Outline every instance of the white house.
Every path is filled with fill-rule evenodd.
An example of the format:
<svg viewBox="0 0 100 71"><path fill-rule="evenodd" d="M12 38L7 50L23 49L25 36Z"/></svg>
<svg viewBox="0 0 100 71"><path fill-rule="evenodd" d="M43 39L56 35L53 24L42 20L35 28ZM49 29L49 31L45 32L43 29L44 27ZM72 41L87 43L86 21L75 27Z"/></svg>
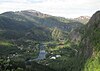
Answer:
<svg viewBox="0 0 100 71"><path fill-rule="evenodd" d="M56 55L57 58L62 56L60 55Z"/></svg>
<svg viewBox="0 0 100 71"><path fill-rule="evenodd" d="M53 56L49 59L57 59L55 58L57 57Z"/></svg>

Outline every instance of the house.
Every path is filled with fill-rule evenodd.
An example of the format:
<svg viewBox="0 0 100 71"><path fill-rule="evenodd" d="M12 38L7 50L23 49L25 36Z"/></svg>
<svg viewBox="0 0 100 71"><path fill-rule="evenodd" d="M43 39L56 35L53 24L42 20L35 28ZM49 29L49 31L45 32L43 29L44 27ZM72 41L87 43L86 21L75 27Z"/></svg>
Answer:
<svg viewBox="0 0 100 71"><path fill-rule="evenodd" d="M57 59L55 58L57 57L53 56L49 59Z"/></svg>
<svg viewBox="0 0 100 71"><path fill-rule="evenodd" d="M62 56L60 55L56 55L57 58Z"/></svg>

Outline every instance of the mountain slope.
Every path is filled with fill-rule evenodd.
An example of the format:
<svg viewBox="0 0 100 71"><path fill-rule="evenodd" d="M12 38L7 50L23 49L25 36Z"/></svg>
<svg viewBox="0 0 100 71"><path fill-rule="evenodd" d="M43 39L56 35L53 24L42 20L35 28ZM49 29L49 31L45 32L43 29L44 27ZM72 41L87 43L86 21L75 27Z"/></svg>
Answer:
<svg viewBox="0 0 100 71"><path fill-rule="evenodd" d="M47 31L47 29L40 27L38 27L33 24L35 22L25 21L20 21L12 19L11 19L7 17L0 16L0 28L1 32L0 30L1 36L2 39L4 37L6 39L17 39L23 37L29 32L33 29L35 30L33 31L38 30L39 31L40 30L42 32L47 33L49 33L45 31ZM34 34L39 35L37 33ZM44 34L41 35L44 36ZM41 40L40 38L39 40Z"/></svg>
<svg viewBox="0 0 100 71"><path fill-rule="evenodd" d="M6 12L0 15L3 16L8 17L12 19L14 19L18 21L25 21L36 22L32 24L36 25L41 26L51 27L49 28L56 27L57 27L63 30L69 30L67 29L71 30L73 27L73 24L76 25L74 28L76 28L82 25L82 24L78 22L73 20L67 19L60 17L56 17L49 15L41 13L37 11L31 10L24 10L24 11L10 12Z"/></svg>
<svg viewBox="0 0 100 71"><path fill-rule="evenodd" d="M8 12L7 12L0 14L0 28L2 32L0 33L2 34L1 37L3 36L5 37L3 38L15 39L15 38L17 39L25 36L25 38L29 38L35 40L50 40L52 39L52 35L51 37L53 29L56 27L61 30L65 32L69 32L74 29L81 27L79 26L83 26L82 24L76 21L67 19L60 17L55 17L50 15L44 14L40 12L33 10L24 10L24 11ZM12 38L11 36L16 36ZM8 36L4 36L6 35L8 35ZM8 37L9 35L11 37Z"/></svg>
<svg viewBox="0 0 100 71"><path fill-rule="evenodd" d="M69 60L71 60L67 65L70 67L67 69L71 69L68 71L100 71L100 11L98 11L94 14L93 15L87 24L80 29L78 31L77 29L71 32L70 37L71 39L69 40L73 41L72 44L75 44L77 47L74 49L78 52L76 52L77 54L75 57L74 55L72 59ZM72 48L73 50L75 46L73 46ZM74 43L77 43L78 40L78 45ZM78 39L78 38L80 38L79 42Z"/></svg>
<svg viewBox="0 0 100 71"><path fill-rule="evenodd" d="M89 70L88 71L94 70L92 71L99 71L100 69L100 11L97 11L92 17L88 23L87 26L88 26L87 29L86 33L87 37L86 36L87 40L86 38L87 43L86 48L87 52L91 58L90 57L86 63L85 70L85 71Z"/></svg>
<svg viewBox="0 0 100 71"><path fill-rule="evenodd" d="M85 27L82 36L83 34L82 39L80 43L80 47L82 48L79 49L78 58L76 58L76 61L79 60L78 64L81 64L80 69L82 71L99 71L100 69L100 11L98 11L94 14L93 15L89 21L86 25Z"/></svg>

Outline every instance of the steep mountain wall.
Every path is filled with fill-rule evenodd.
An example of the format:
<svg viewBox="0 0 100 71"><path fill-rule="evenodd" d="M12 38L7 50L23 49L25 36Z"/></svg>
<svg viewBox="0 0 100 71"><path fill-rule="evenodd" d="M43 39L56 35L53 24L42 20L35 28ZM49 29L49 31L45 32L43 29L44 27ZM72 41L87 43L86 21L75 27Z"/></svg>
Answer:
<svg viewBox="0 0 100 71"><path fill-rule="evenodd" d="M79 56L79 58L83 59L79 61L82 62L83 67L84 71L100 71L100 11L98 11L94 14L93 15L90 20L87 24L84 29L84 32L82 40L80 44L80 48L81 46L79 53L80 58Z"/></svg>

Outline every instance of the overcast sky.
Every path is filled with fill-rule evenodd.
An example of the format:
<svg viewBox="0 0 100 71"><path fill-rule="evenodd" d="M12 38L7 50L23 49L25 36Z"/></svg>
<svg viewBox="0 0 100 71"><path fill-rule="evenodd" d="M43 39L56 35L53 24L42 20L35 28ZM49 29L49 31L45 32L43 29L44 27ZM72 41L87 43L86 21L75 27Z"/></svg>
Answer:
<svg viewBox="0 0 100 71"><path fill-rule="evenodd" d="M26 10L31 9L35 10L48 14L56 16L59 16L68 18L72 18L80 16L90 16L95 12L98 10L100 10L100 0L0 0L0 13L2 13L8 11L15 11Z"/></svg>

